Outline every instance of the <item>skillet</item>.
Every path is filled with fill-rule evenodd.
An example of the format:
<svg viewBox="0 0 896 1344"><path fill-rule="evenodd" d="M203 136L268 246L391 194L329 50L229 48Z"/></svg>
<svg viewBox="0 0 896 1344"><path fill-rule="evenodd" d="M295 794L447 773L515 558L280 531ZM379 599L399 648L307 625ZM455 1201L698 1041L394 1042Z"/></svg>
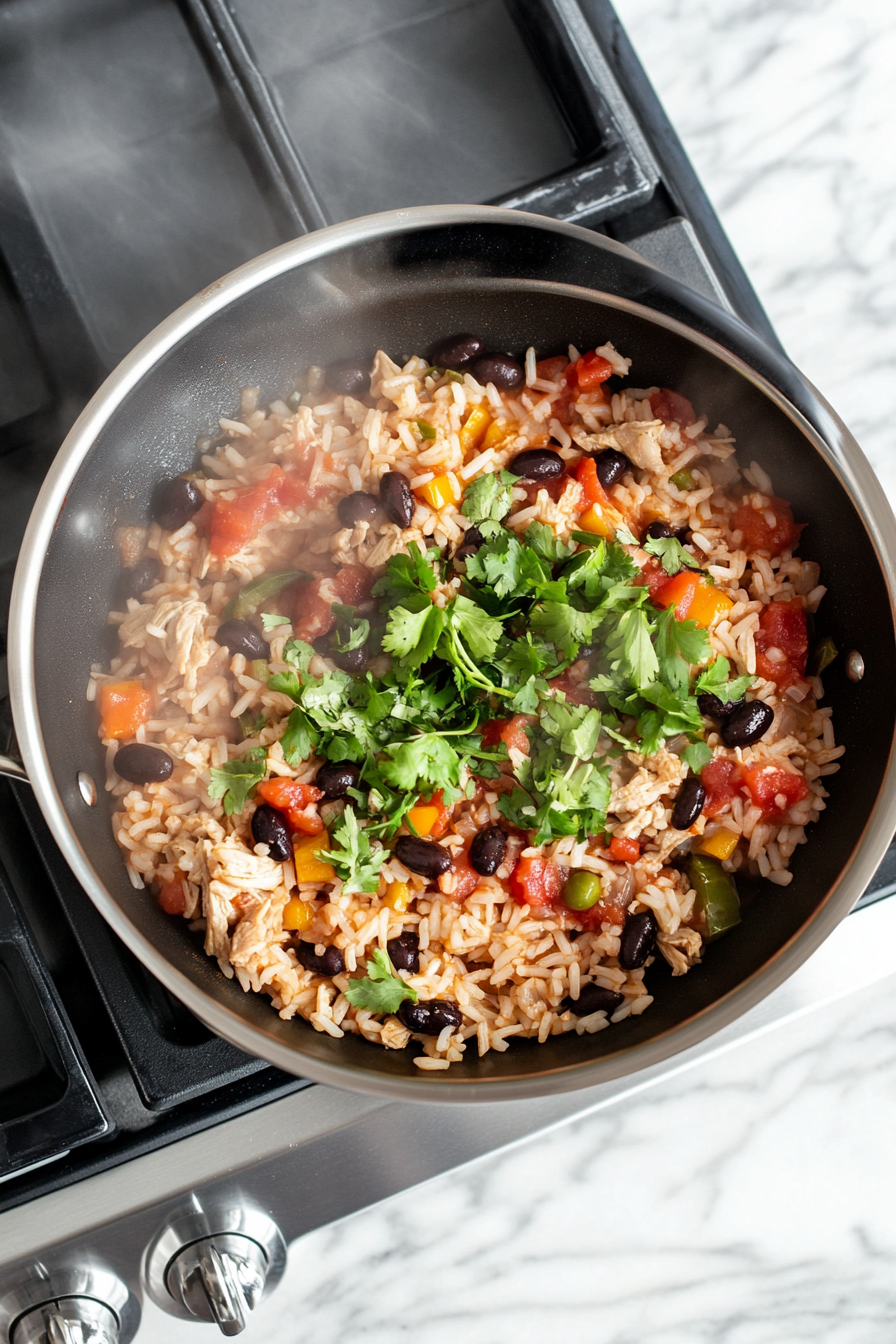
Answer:
<svg viewBox="0 0 896 1344"><path fill-rule="evenodd" d="M63 443L34 508L17 567L10 623L9 670L17 740L38 801L63 854L103 916L152 973L219 1036L285 1070L334 1085L415 1101L497 1100L538 1096L593 1085L655 1064L721 1029L775 988L815 950L860 896L883 856L896 821L892 756L896 709L890 674L896 652L893 603L896 523L872 470L838 417L789 362L744 325L609 240L573 225L490 207L420 207L336 225L267 253L204 290L148 336L100 388ZM282 1023L266 1000L223 978L184 923L164 915L149 893L132 889L111 832L95 713L84 697L89 665L109 659L106 624L119 564L112 533L123 523L144 522L153 485L192 466L196 441L237 405L242 385L259 385L263 403L288 392L299 369L348 356L367 357L379 346L400 360L461 329L475 331L493 348L519 351L534 343L540 356L610 341L633 361L632 380L680 389L702 413L733 428L741 462L759 461L805 524L800 554L820 562L827 591L817 630L864 657L866 673L858 684L845 678L843 654L824 676L837 734L848 750L830 784L829 810L793 859L794 882L784 891L762 882L748 892L743 925L709 948L704 964L674 981L660 964L647 973L655 1002L647 1013L594 1036L514 1042L507 1053L467 1059L444 1073L420 1075L407 1051L383 1051L354 1036L335 1041L299 1019ZM78 786L79 771L97 780L99 800L90 807Z"/></svg>

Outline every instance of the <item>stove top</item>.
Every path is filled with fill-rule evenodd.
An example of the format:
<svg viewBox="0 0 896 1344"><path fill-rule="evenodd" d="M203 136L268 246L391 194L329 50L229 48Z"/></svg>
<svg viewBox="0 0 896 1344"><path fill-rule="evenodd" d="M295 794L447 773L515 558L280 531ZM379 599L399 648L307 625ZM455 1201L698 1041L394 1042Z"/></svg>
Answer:
<svg viewBox="0 0 896 1344"><path fill-rule="evenodd" d="M33 500L60 440L103 377L162 318L204 286L258 253L325 224L386 208L458 201L500 204L582 224L627 244L657 266L741 317L771 343L777 338L607 0L364 0L67 0L7 0L0 8L0 632L3 638L16 554ZM65 865L25 784L0 784L0 1214L180 1144L213 1125L247 1124L260 1106L321 1108L324 1090L287 1076L216 1038L146 972L102 920ZM877 900L896 889L896 857L891 851L863 901ZM12 740L8 701L0 699L0 751Z"/></svg>

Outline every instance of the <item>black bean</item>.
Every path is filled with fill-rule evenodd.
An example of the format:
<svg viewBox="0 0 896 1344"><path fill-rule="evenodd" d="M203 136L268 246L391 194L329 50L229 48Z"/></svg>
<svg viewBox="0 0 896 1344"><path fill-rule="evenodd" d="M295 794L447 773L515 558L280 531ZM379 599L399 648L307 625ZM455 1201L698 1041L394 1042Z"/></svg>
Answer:
<svg viewBox="0 0 896 1344"><path fill-rule="evenodd" d="M370 374L367 366L354 359L343 359L327 365L326 378L328 386L335 392L356 397L367 394L370 389Z"/></svg>
<svg viewBox="0 0 896 1344"><path fill-rule="evenodd" d="M411 871L427 878L435 878L449 870L451 863L448 851L434 842L414 836L400 836L395 845L395 853L400 862Z"/></svg>
<svg viewBox="0 0 896 1344"><path fill-rule="evenodd" d="M483 385L491 383L498 389L511 391L522 386L525 379L525 373L523 365L508 355L501 353L490 353L474 359L470 370L476 380Z"/></svg>
<svg viewBox="0 0 896 1344"><path fill-rule="evenodd" d="M470 847L469 860L471 865L478 874L490 876L494 875L503 862L506 848L506 833L498 826L492 826L476 834Z"/></svg>
<svg viewBox="0 0 896 1344"><path fill-rule="evenodd" d="M484 538L479 528L474 525L466 530L462 541L455 552L455 559L464 560L478 551L484 542Z"/></svg>
<svg viewBox="0 0 896 1344"><path fill-rule="evenodd" d="M469 333L462 333L445 338L434 347L431 353L431 360L434 367L456 370L464 369L482 352L483 343L479 337Z"/></svg>
<svg viewBox="0 0 896 1344"><path fill-rule="evenodd" d="M569 1010L577 1017L585 1017L599 1011L605 1011L609 1019L624 1000L624 995L590 982L582 987L578 999L574 1000L568 996L561 1001L561 1011Z"/></svg>
<svg viewBox="0 0 896 1344"><path fill-rule="evenodd" d="M380 482L380 504L389 521L404 529L410 526L415 508L415 502L406 476L401 473L391 471L384 474Z"/></svg>
<svg viewBox="0 0 896 1344"><path fill-rule="evenodd" d="M755 700L750 702L745 702L725 718L721 731L721 735L725 745L730 747L747 746L762 738L771 726L774 717L773 710L762 701Z"/></svg>
<svg viewBox="0 0 896 1344"><path fill-rule="evenodd" d="M565 463L560 455L549 449L529 449L520 453L512 459L508 465L508 471L521 478L534 481L558 479L565 472Z"/></svg>
<svg viewBox="0 0 896 1344"><path fill-rule="evenodd" d="M619 964L623 969L630 970L642 967L654 950L658 932L658 924L653 912L649 910L628 917L621 936L618 957Z"/></svg>
<svg viewBox="0 0 896 1344"><path fill-rule="evenodd" d="M163 529L173 531L180 528L193 517L203 504L203 496L196 483L183 477L177 477L164 480L158 483L153 492L150 509L150 515Z"/></svg>
<svg viewBox="0 0 896 1344"><path fill-rule="evenodd" d="M698 706L701 714L707 717L720 720L732 713L746 703L744 699L724 703L715 695L711 693L702 693L697 698Z"/></svg>
<svg viewBox="0 0 896 1344"><path fill-rule="evenodd" d="M387 952L393 966L397 970L406 970L416 974L419 970L419 938L416 933L409 931L402 933L397 937L387 941Z"/></svg>
<svg viewBox="0 0 896 1344"><path fill-rule="evenodd" d="M141 743L132 743L119 748L113 762L115 771L123 778L131 782L139 784L162 782L171 776L173 769L173 760L167 752L155 746Z"/></svg>
<svg viewBox="0 0 896 1344"><path fill-rule="evenodd" d="M701 812L706 798L706 791L697 775L690 775L683 781L673 807L670 824L672 829L683 831L692 826Z"/></svg>
<svg viewBox="0 0 896 1344"><path fill-rule="evenodd" d="M259 632L247 621L239 618L233 618L221 623L215 635L216 642L225 647L233 654L241 654L249 661L270 658L270 648Z"/></svg>
<svg viewBox="0 0 896 1344"><path fill-rule="evenodd" d="M404 999L398 1009L397 1015L402 1024L413 1033L436 1036L447 1026L457 1027L462 1024L462 1013L456 1004L440 1000L413 1003L408 999Z"/></svg>
<svg viewBox="0 0 896 1344"><path fill-rule="evenodd" d="M649 524L645 532L645 538L654 539L661 539L673 537L673 530L667 523L661 520L655 520Z"/></svg>
<svg viewBox="0 0 896 1344"><path fill-rule="evenodd" d="M380 511L380 502L374 495L361 491L356 491L340 499L337 509L339 519L344 527L354 527L359 521L372 521Z"/></svg>
<svg viewBox="0 0 896 1344"><path fill-rule="evenodd" d="M612 449L607 449L597 454L594 458L598 479L603 488L607 490L624 476L625 472L632 472L634 468L630 460L622 453Z"/></svg>
<svg viewBox="0 0 896 1344"><path fill-rule="evenodd" d="M356 763L346 760L341 761L326 761L319 767L314 780L315 786L322 791L325 799L336 799L345 797L349 789L357 787L360 780L361 768Z"/></svg>
<svg viewBox="0 0 896 1344"><path fill-rule="evenodd" d="M358 672L365 669L369 661L369 653L365 644L356 648L344 651L340 651L331 648L329 656L334 663L342 670L349 673Z"/></svg>
<svg viewBox="0 0 896 1344"><path fill-rule="evenodd" d="M254 842L269 845L269 857L279 862L284 862L292 857L291 835L280 811L267 804L260 804L253 814L251 826Z"/></svg>
<svg viewBox="0 0 896 1344"><path fill-rule="evenodd" d="M305 941L299 941L294 945L297 958L302 966L313 973L331 977L342 973L345 969L345 962L343 952L336 947L331 945L326 947L324 953L320 955L316 954L315 944Z"/></svg>
<svg viewBox="0 0 896 1344"><path fill-rule="evenodd" d="M116 589L116 600L123 608L129 598L139 600L144 592L158 581L161 571L161 563L157 558L145 557L132 567L124 567L120 572Z"/></svg>

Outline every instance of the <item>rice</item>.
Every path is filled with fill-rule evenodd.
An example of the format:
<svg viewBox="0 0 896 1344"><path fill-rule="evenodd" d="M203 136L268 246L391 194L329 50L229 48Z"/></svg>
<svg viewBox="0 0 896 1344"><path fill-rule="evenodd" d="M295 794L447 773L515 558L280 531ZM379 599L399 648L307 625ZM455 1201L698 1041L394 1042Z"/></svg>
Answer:
<svg viewBox="0 0 896 1344"><path fill-rule="evenodd" d="M286 504L225 562L213 556L205 530L191 520L177 530L119 528L123 564L155 558L161 573L150 589L107 618L119 628L121 651L107 669L91 667L86 698L96 701L107 684L137 678L153 691L153 709L135 737L165 749L175 765L169 779L136 787L115 773L116 739L105 739L114 832L135 890L153 889L170 912L182 914L219 966L248 992L267 994L282 1019L299 1017L333 1038L356 1034L385 1049L416 1048L415 1065L424 1072L448 1069L468 1052L506 1051L516 1036L540 1042L564 1033L594 1034L646 1010L653 1000L644 983L646 965L627 970L618 963L625 919L651 911L658 932L656 950L679 976L699 964L704 949L695 891L674 856L725 831L737 841L723 868L788 886L790 860L827 804L824 784L841 756L820 679L800 675L778 686L788 652L766 638L763 621L776 601L814 611L825 594L817 564L799 559L790 547L749 546L745 534L762 522L772 534L781 518L771 479L757 462L740 473L729 429L695 416L688 425L654 412L666 394L654 388L581 395L564 410L567 382L528 349L520 395L434 372L420 356L399 367L381 350L374 359L369 399L331 395L314 369L298 408L279 398L263 409L257 388L244 388L238 417L218 419L224 442L203 441L201 491L210 514L268 478L272 467L302 474L313 497ZM671 829L672 810L687 769L671 743L650 757L627 751L614 766L606 840L638 841L638 859L614 860L597 837L566 836L523 854L596 875L620 903L587 927L565 906L536 911L512 898L508 864L458 900L454 871L428 883L390 855L374 895L346 895L339 880L296 884L293 864L276 862L252 836L253 799L231 817L211 794L212 769L264 750L267 777L313 781L320 760L288 764L280 742L293 701L214 639L228 604L247 583L268 572L298 568L319 576L348 565L380 574L390 557L429 540L455 548L469 525L456 502L471 479L504 469L519 451L547 445L549 432L565 463L575 467L583 452L617 446L637 465L609 490L613 511L637 533L653 518L687 530L700 563L732 605L709 629L710 645L739 674L755 678L750 695L774 711L773 727L751 746L728 748L714 725L706 729L713 762L727 762L744 778L800 783L760 808L744 785L711 818L701 814L689 835ZM457 1004L462 1020L429 1037L355 1007L346 998L352 973L402 932L418 938L419 967L401 974L424 1004L436 1000ZM580 486L570 477L561 494L516 486L507 526L518 533L536 520L567 542L583 514ZM340 499L356 491L376 492L386 472L402 473L416 494L410 527L379 520L342 527L333 516ZM442 846L454 854L475 831L500 822L499 789L489 786L454 805ZM462 449L463 424L478 408L503 430L493 443ZM298 960L298 944L338 949L345 969L329 977ZM271 646L268 673L285 673L284 646L296 629L290 618L264 634ZM300 939L284 929L284 908L298 897L312 912ZM576 1015L591 986L619 997L617 1007ZM631 363L608 342L596 351L624 378ZM393 882L410 888L407 909L393 909L385 899ZM447 502L435 509L423 490L438 478L447 482ZM460 590L455 577L432 596L442 606ZM626 547L639 565L649 558L636 546ZM331 825L342 804L329 803L326 818ZM436 435L421 438L421 421Z"/></svg>

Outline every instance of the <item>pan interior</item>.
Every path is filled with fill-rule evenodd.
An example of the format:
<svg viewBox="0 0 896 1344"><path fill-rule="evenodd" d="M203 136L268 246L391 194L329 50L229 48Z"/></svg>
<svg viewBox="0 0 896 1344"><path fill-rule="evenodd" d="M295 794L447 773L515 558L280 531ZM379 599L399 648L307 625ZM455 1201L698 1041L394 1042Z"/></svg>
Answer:
<svg viewBox="0 0 896 1344"><path fill-rule="evenodd" d="M193 465L196 436L215 428L218 416L234 413L243 385L259 385L263 403L288 392L299 369L347 355L368 356L379 346L400 360L454 331L477 331L492 348L519 352L534 343L540 356L610 341L633 361L631 377L640 387L657 384L682 390L713 425L723 421L736 435L741 464L759 461L805 526L800 553L819 562L829 590L818 617L818 634L831 634L838 649L864 652L868 673L858 686L845 681L841 659L825 676L828 703L834 703L837 740L848 745L840 773L830 779L830 816L823 818L793 861L794 881L786 891L761 883L740 927L707 950L705 963L677 980L658 962L646 977L656 1002L644 1015L594 1036L552 1038L543 1046L517 1041L507 1053L469 1059L438 1078L453 1083L550 1076L556 1086L572 1086L626 1071L626 1057L637 1047L673 1032L759 971L805 924L826 898L859 843L887 767L894 730L894 703L884 669L892 666L894 640L887 589L865 527L845 488L803 431L750 378L683 335L582 291L466 274L463 262L446 266L420 245L393 245L387 268L352 253L288 271L244 295L205 321L151 368L102 428L72 483L43 567L36 621L35 658L38 710L48 761L77 839L112 905L159 954L151 969L164 976L166 962L194 987L187 999L221 1031L241 1021L238 1043L295 1071L341 1068L343 1085L374 1086L392 1079L420 1079L409 1051L382 1051L353 1036L334 1041L298 1019L283 1023L261 996L246 995L208 960L183 922L164 916L149 892L132 889L111 833L107 796L91 811L77 794L76 774L86 768L100 781L105 774L94 709L83 699L89 666L110 658L108 612L119 565L112 534L119 524L146 521L146 505L156 480ZM620 264L610 255L607 273Z"/></svg>

